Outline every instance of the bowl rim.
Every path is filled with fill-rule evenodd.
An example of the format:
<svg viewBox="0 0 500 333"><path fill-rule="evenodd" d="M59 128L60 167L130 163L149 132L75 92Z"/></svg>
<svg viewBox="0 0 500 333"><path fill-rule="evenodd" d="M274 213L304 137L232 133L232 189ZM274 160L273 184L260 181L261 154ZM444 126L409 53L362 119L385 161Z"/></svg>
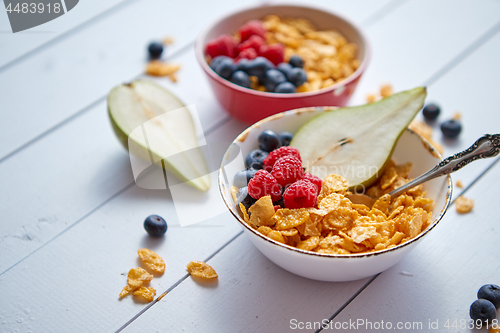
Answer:
<svg viewBox="0 0 500 333"><path fill-rule="evenodd" d="M261 120L248 127L237 136L231 143L223 156L219 170L218 183L219 191L226 206L230 212L242 226L255 235L275 246L290 250L299 254L316 257L345 259L364 258L386 254L408 246L423 238L428 233L440 222L451 204L453 188L452 180L450 174L446 175L448 184L447 186L446 201L444 206L435 220L423 231L418 235L410 240L391 248L372 252L352 254L330 254L320 253L299 249L283 243L278 242L265 236L253 228L240 217L239 214L232 209L229 198L226 197L224 181L224 162L227 158L228 153L237 142L243 142L252 130L259 127L264 123L281 118L290 113L300 114L322 110L327 110L336 109L339 107L324 106L320 107L307 107L289 110L272 115ZM430 144L428 140L409 128L404 129L419 138L429 153L442 160L441 154Z"/></svg>
<svg viewBox="0 0 500 333"><path fill-rule="evenodd" d="M356 80L363 74L371 59L372 54L371 45L362 29L356 23L337 13L321 6L297 3L298 4L283 4L271 5L267 4L258 6L249 6L231 12L219 18L204 28L195 41L195 52L196 58L200 65L207 75L219 83L229 88L260 97L267 97L286 98L290 99L301 98L318 95L330 92L334 92L338 89L342 89L347 85ZM361 38L365 51L360 65L352 74L343 80L328 87L322 88L314 91L306 92L285 93L265 92L260 91L243 87L221 77L210 68L205 58L203 41L208 33L217 25L222 21L234 16L239 15L246 11L261 8L278 8L280 7L294 7L298 9L305 8L321 11L345 22L352 27Z"/></svg>

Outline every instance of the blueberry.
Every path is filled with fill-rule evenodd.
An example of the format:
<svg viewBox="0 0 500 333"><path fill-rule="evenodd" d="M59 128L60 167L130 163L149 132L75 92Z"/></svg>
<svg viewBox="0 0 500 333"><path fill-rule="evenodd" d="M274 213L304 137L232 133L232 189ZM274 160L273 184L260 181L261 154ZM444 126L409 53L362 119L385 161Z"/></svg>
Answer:
<svg viewBox="0 0 500 333"><path fill-rule="evenodd" d="M238 207L240 203L242 203L244 207L248 210L252 204L253 205L256 201L256 199L252 198L248 193L248 187L244 187L240 189L239 190L236 196L237 197L237 201Z"/></svg>
<svg viewBox="0 0 500 333"><path fill-rule="evenodd" d="M232 59L230 58L223 58L215 68L215 72L225 79L230 79L230 78L234 71L234 64Z"/></svg>
<svg viewBox="0 0 500 333"><path fill-rule="evenodd" d="M496 309L494 304L488 300L484 299L478 299L472 303L469 314L471 319L475 321L479 320L486 323L491 323L492 320L496 318Z"/></svg>
<svg viewBox="0 0 500 333"><path fill-rule="evenodd" d="M263 160L267 157L268 153L263 151L259 149L255 149L257 150L254 150L248 154L245 160L245 166L250 169L251 168L258 170L263 168Z"/></svg>
<svg viewBox="0 0 500 333"><path fill-rule="evenodd" d="M283 198L281 198L277 201L273 202L273 205L278 205L282 208L285 208L284 202Z"/></svg>
<svg viewBox="0 0 500 333"><path fill-rule="evenodd" d="M160 237L164 235L168 228L166 221L161 217L157 215L150 215L145 219L144 223L144 227L147 233L151 236L156 237Z"/></svg>
<svg viewBox="0 0 500 333"><path fill-rule="evenodd" d="M210 64L210 66L215 72L215 69L220 63L223 59L232 59L226 56L220 55L222 56L218 56L214 58L213 58Z"/></svg>
<svg viewBox="0 0 500 333"><path fill-rule="evenodd" d="M483 285L479 290L477 294L478 299L485 299L493 303L496 308L496 309L500 308L500 287L497 285L490 284L486 285Z"/></svg>
<svg viewBox="0 0 500 333"><path fill-rule="evenodd" d="M267 70L274 68L274 65L267 59L263 57L258 57L252 60L251 59L248 69L248 74L252 76L256 76L260 79L262 79L264 75Z"/></svg>
<svg viewBox="0 0 500 333"><path fill-rule="evenodd" d="M233 179L233 185L238 188L242 188L247 186L249 181L253 178L257 170L253 169L244 169L236 173Z"/></svg>
<svg viewBox="0 0 500 333"><path fill-rule="evenodd" d="M279 135L281 142L282 146L288 146L290 143L293 137L293 134L289 132L281 132Z"/></svg>
<svg viewBox="0 0 500 333"><path fill-rule="evenodd" d="M453 120L448 120L442 123L441 126L441 130L444 136L448 138L457 138L460 133L462 129L462 127L461 123L457 121L452 119Z"/></svg>
<svg viewBox="0 0 500 333"><path fill-rule="evenodd" d="M295 67L297 68L292 68L289 72L287 76L288 80L292 83L297 87L301 85L307 81L307 77L306 72L301 68L299 68Z"/></svg>
<svg viewBox="0 0 500 333"><path fill-rule="evenodd" d="M238 61L235 66L235 71L242 71L246 73L247 73L250 65L250 60L243 58Z"/></svg>
<svg viewBox="0 0 500 333"><path fill-rule="evenodd" d="M158 42L153 42L149 44L148 49L149 55L151 59L156 59L160 58L164 48L162 44Z"/></svg>
<svg viewBox="0 0 500 333"><path fill-rule="evenodd" d="M292 67L289 63L280 63L279 65L278 63L277 69L287 76L289 71L293 68Z"/></svg>
<svg viewBox="0 0 500 333"><path fill-rule="evenodd" d="M275 88L274 92L279 93L295 93L296 90L294 85L292 83L288 82L284 82L280 84Z"/></svg>
<svg viewBox="0 0 500 333"><path fill-rule="evenodd" d="M280 147L281 145L281 141L278 135L274 131L270 130L265 130L260 134L258 138L259 148L264 151L266 152L270 152Z"/></svg>
<svg viewBox="0 0 500 333"><path fill-rule="evenodd" d="M250 88L251 83L248 74L240 70L239 71L235 71L231 76L230 81L236 84L246 88Z"/></svg>
<svg viewBox="0 0 500 333"><path fill-rule="evenodd" d="M425 106L422 111L425 118L427 120L431 121L437 119L440 113L440 108L438 105L432 103L425 105Z"/></svg>
<svg viewBox="0 0 500 333"><path fill-rule="evenodd" d="M273 92L276 86L281 83L286 81L286 78L284 74L280 71L276 69L269 69L264 75L263 81L266 88L268 92Z"/></svg>
<svg viewBox="0 0 500 333"><path fill-rule="evenodd" d="M289 64L294 67L303 68L304 64L303 59L296 55L294 55L290 57Z"/></svg>

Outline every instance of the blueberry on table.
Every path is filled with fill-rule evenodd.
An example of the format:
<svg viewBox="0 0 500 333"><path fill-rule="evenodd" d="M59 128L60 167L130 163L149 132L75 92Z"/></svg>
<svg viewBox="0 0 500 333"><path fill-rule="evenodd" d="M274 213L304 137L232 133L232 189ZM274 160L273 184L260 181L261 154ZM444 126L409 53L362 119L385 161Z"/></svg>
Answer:
<svg viewBox="0 0 500 333"><path fill-rule="evenodd" d="M215 69L220 63L223 59L232 59L226 56L220 55L222 56L218 56L212 59L209 66L215 71Z"/></svg>
<svg viewBox="0 0 500 333"><path fill-rule="evenodd" d="M446 121L441 124L441 130L444 136L452 139L458 137L461 132L462 128L462 127L461 123L455 120L451 119Z"/></svg>
<svg viewBox="0 0 500 333"><path fill-rule="evenodd" d="M304 64L304 63L301 57L297 56L298 55L294 55L290 57L289 64L294 67L303 68Z"/></svg>
<svg viewBox="0 0 500 333"><path fill-rule="evenodd" d="M276 69L269 69L264 75L263 80L267 91L272 92L273 92L276 86L281 83L286 81L286 78L284 74L280 71Z"/></svg>
<svg viewBox="0 0 500 333"><path fill-rule="evenodd" d="M437 119L440 113L440 108L438 105L431 103L426 105L425 106L422 111L425 119L431 121Z"/></svg>
<svg viewBox="0 0 500 333"><path fill-rule="evenodd" d="M479 320L486 323L491 323L492 320L496 318L496 309L494 304L488 300L484 299L478 299L471 304L470 311L470 318L475 321Z"/></svg>
<svg viewBox="0 0 500 333"><path fill-rule="evenodd" d="M144 223L144 227L147 233L151 236L156 237L160 237L164 235L168 228L166 221L161 217L157 215L150 215L145 219Z"/></svg>
<svg viewBox="0 0 500 333"><path fill-rule="evenodd" d="M263 160L267 157L268 153L263 151L259 149L255 149L257 150L254 150L248 154L245 160L245 166L250 169L252 168L253 169L258 170L263 168Z"/></svg>
<svg viewBox="0 0 500 333"><path fill-rule="evenodd" d="M242 187L238 192L236 196L237 197L237 201L238 207L241 202L247 210L251 207L250 206L254 204L257 200L251 197L248 193L248 187Z"/></svg>
<svg viewBox="0 0 500 333"><path fill-rule="evenodd" d="M288 80L292 83L297 87L301 85L307 81L307 76L305 71L301 68L296 67L291 69L287 75Z"/></svg>
<svg viewBox="0 0 500 333"><path fill-rule="evenodd" d="M491 302L492 302L496 309L500 308L500 286L492 284L486 284L488 285L483 285L479 290L477 294L478 299L485 299Z"/></svg>
<svg viewBox="0 0 500 333"><path fill-rule="evenodd" d="M289 71L293 68L289 63L280 63L279 65L278 63L277 69L282 72L285 76L287 76Z"/></svg>
<svg viewBox="0 0 500 333"><path fill-rule="evenodd" d="M293 134L289 132L281 132L279 135L281 142L282 146L289 146L290 143L293 138Z"/></svg>
<svg viewBox="0 0 500 333"><path fill-rule="evenodd" d="M257 170L253 169L243 169L245 170L241 170L236 173L233 179L233 185L238 188L242 188L247 186L249 181L253 178Z"/></svg>
<svg viewBox="0 0 500 333"><path fill-rule="evenodd" d="M267 59L263 57L258 57L256 58L250 61L250 62L247 73L252 76L256 76L260 79L262 79L264 75L267 70L274 68L274 65Z"/></svg>
<svg viewBox="0 0 500 333"><path fill-rule="evenodd" d="M281 145L281 141L277 133L271 130L265 130L260 134L258 138L259 148L264 151L266 152L270 152L280 147Z"/></svg>
<svg viewBox="0 0 500 333"><path fill-rule="evenodd" d="M289 82L284 82L275 87L274 93L295 93L296 90L295 85Z"/></svg>
<svg viewBox="0 0 500 333"><path fill-rule="evenodd" d="M159 59L164 49L163 45L161 43L157 42L153 42L149 44L148 49L149 54L151 59Z"/></svg>
<svg viewBox="0 0 500 333"><path fill-rule="evenodd" d="M230 78L230 81L236 84L246 88L250 88L251 84L248 74L240 70L238 70L233 73Z"/></svg>
<svg viewBox="0 0 500 333"><path fill-rule="evenodd" d="M219 63L214 69L217 74L224 78L229 80L234 71L234 64L232 59L230 58L223 58Z"/></svg>

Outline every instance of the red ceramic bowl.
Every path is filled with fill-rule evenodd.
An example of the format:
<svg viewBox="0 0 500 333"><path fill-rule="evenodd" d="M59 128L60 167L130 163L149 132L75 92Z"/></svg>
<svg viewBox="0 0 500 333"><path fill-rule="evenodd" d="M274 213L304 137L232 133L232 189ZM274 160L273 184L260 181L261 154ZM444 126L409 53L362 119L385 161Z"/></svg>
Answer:
<svg viewBox="0 0 500 333"><path fill-rule="evenodd" d="M345 106L352 94L362 74L366 69L370 56L370 49L363 33L352 23L338 15L328 11L308 6L288 5L265 5L241 10L220 19L201 32L196 41L195 51L198 61L207 75L211 86L217 98L223 107L235 118L246 123L253 123L274 114L287 110L312 106ZM351 76L336 84L316 91L290 94L282 94L253 90L236 85L216 74L207 64L204 53L207 42L223 34L232 34L237 31L240 26L253 19L261 19L270 14L276 14L283 17L293 17L309 19L319 30L336 29L350 42L355 43L358 47L358 59L361 63L359 67Z"/></svg>

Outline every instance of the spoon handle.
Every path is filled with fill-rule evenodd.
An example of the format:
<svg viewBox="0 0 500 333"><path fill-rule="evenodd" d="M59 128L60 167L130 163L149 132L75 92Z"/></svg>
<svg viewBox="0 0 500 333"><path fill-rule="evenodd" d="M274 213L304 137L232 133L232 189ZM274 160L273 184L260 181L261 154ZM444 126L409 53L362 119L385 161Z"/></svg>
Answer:
<svg viewBox="0 0 500 333"><path fill-rule="evenodd" d="M443 160L431 170L400 187L388 193L393 198L418 185L427 181L456 171L473 161L480 159L497 156L500 152L500 134L486 134L480 138L470 147L464 151L458 153Z"/></svg>

